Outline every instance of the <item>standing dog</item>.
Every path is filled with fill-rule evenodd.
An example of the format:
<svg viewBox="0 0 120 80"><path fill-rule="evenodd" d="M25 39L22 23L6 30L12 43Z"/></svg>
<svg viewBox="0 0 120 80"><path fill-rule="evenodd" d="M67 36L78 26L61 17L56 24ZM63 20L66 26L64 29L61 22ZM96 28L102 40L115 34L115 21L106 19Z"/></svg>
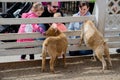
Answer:
<svg viewBox="0 0 120 80"><path fill-rule="evenodd" d="M50 68L51 72L55 73L54 72L54 63L57 58L57 57L62 55L64 63L64 67L65 65L66 60L65 62L65 56L68 44L67 38L65 34L59 30L54 26L51 26L46 32L45 34L47 38L45 40L43 43L42 54L42 71L46 70L45 69L46 56L47 54L51 57L50 62Z"/></svg>
<svg viewBox="0 0 120 80"><path fill-rule="evenodd" d="M85 42L86 46L92 49L97 57L102 63L102 66L103 72L105 68L106 70L107 65L105 60L103 56L103 54L105 54L110 65L111 67L112 65L110 57L109 50L107 44L104 40L104 39L103 35L99 32L92 21L88 20L86 21L85 21L81 30L81 32L80 45L81 45L83 41Z"/></svg>

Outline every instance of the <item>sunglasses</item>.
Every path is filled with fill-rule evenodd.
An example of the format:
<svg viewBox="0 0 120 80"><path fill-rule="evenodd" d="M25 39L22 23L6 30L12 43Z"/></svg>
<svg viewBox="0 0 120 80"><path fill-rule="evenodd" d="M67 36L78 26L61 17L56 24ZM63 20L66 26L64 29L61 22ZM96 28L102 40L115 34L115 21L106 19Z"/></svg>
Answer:
<svg viewBox="0 0 120 80"><path fill-rule="evenodd" d="M59 8L59 6L51 6L54 8Z"/></svg>

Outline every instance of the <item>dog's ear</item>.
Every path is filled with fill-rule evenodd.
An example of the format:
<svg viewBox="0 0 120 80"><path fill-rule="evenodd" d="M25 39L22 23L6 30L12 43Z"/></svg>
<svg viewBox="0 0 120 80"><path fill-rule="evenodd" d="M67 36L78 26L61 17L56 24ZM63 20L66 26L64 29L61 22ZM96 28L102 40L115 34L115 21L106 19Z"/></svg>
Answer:
<svg viewBox="0 0 120 80"><path fill-rule="evenodd" d="M57 26L54 22L51 26L55 29L56 27L57 29Z"/></svg>
<svg viewBox="0 0 120 80"><path fill-rule="evenodd" d="M54 22L51 27L55 30L56 33L57 31L57 26Z"/></svg>

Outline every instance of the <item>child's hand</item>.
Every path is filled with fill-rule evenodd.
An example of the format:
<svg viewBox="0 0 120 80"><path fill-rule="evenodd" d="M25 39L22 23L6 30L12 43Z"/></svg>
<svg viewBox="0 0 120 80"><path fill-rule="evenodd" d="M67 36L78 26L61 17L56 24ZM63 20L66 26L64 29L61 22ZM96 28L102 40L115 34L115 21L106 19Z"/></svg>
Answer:
<svg viewBox="0 0 120 80"><path fill-rule="evenodd" d="M40 27L37 28L39 28L38 31L40 34L44 35L45 31Z"/></svg>
<svg viewBox="0 0 120 80"><path fill-rule="evenodd" d="M42 34L44 37L46 35L44 31Z"/></svg>

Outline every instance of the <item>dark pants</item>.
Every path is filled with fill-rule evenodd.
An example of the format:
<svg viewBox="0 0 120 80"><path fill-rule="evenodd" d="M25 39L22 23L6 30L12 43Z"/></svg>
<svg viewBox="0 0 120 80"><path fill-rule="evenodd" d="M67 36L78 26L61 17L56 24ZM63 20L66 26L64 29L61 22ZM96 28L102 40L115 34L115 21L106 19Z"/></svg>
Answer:
<svg viewBox="0 0 120 80"><path fill-rule="evenodd" d="M93 51L91 50L79 50L77 51L69 51L69 55L72 56L86 55L93 54Z"/></svg>
<svg viewBox="0 0 120 80"><path fill-rule="evenodd" d="M34 59L34 54L29 54L30 58L30 59ZM21 55L21 59L25 59L26 57L25 53L24 55Z"/></svg>

